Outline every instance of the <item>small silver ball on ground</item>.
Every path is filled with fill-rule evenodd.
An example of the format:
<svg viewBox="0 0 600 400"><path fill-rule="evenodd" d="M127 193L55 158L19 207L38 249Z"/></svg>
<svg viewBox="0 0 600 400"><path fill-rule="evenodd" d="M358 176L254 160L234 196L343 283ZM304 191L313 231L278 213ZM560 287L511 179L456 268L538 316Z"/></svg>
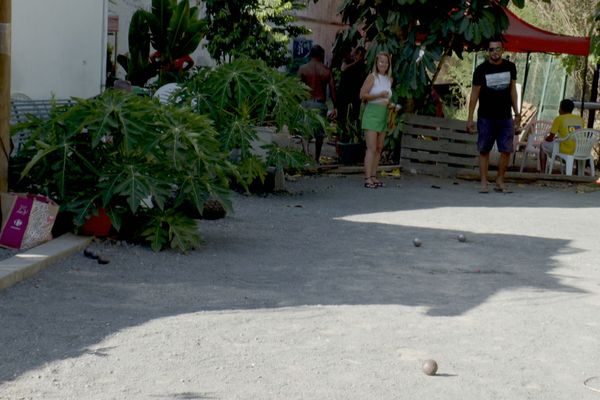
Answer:
<svg viewBox="0 0 600 400"><path fill-rule="evenodd" d="M420 247L422 243L420 239L418 238L414 238L413 241L414 246L416 247Z"/></svg>
<svg viewBox="0 0 600 400"><path fill-rule="evenodd" d="M429 359L424 362L422 366L423 372L427 375L431 376L436 374L438 367L438 366L435 360Z"/></svg>
<svg viewBox="0 0 600 400"><path fill-rule="evenodd" d="M464 234L459 234L457 237L458 241L461 242L466 242L466 238Z"/></svg>

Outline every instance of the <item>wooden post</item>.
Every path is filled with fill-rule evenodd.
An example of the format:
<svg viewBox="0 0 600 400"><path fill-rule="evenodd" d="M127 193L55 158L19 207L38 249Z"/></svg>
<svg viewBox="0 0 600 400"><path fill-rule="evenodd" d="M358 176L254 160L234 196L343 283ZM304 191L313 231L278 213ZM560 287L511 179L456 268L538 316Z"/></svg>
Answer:
<svg viewBox="0 0 600 400"><path fill-rule="evenodd" d="M8 189L8 168L10 149L10 96L11 74L11 4L12 0L0 0L0 192L6 192Z"/></svg>
<svg viewBox="0 0 600 400"><path fill-rule="evenodd" d="M522 113L522 106L524 102L524 98L526 91L526 87L528 79L530 64L530 58L531 52L528 51L526 54L526 61L523 80L520 99L519 109Z"/></svg>

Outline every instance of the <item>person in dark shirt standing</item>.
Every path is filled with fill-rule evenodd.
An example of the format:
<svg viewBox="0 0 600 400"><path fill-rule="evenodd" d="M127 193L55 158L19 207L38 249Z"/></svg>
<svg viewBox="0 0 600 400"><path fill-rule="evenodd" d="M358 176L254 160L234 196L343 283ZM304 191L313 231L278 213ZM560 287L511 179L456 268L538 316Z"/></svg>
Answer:
<svg viewBox="0 0 600 400"><path fill-rule="evenodd" d="M365 61L366 49L361 46L357 46L353 51L349 59L344 61L341 67L340 79L337 92L338 104L337 102L338 123L345 134L348 130L348 125L355 124L357 126L359 118L361 105L360 92L361 87L367 75Z"/></svg>
<svg viewBox="0 0 600 400"><path fill-rule="evenodd" d="M473 116L477 102L479 102L477 125L478 136L477 145L479 153L480 179L481 183L480 193L488 193L488 178L489 156L495 142L500 153L496 184L494 190L499 192L511 193L505 183L504 178L510 155L513 151L513 141L516 127L520 124L520 116L516 86L517 73L515 64L502 58L503 50L502 42L498 40L490 40L488 47L489 58L474 70L472 90L470 97L467 124L466 128L468 132L474 132ZM512 116L511 105L515 113L514 122Z"/></svg>
<svg viewBox="0 0 600 400"><path fill-rule="evenodd" d="M327 89L335 107L336 98L335 82L332 74L329 68L324 65L325 50L319 45L314 45L311 49L309 54L310 60L299 68L298 75L302 81L310 88L311 99L302 103L305 108L318 110L325 119L328 115L328 108L326 104L327 96ZM324 141L325 133L321 128L315 134L315 160L319 164L322 146ZM336 118L337 112L334 107L330 117Z"/></svg>

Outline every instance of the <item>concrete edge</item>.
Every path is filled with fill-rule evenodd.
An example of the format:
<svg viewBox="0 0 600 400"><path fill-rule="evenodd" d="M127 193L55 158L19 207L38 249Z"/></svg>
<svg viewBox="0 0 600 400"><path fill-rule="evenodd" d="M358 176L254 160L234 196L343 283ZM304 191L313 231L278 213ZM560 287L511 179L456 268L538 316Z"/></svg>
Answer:
<svg viewBox="0 0 600 400"><path fill-rule="evenodd" d="M77 236L69 232L50 241L18 254L6 260L0 261L0 290L10 287L21 281L26 279L54 263L70 255L82 250L91 243L92 237Z"/></svg>

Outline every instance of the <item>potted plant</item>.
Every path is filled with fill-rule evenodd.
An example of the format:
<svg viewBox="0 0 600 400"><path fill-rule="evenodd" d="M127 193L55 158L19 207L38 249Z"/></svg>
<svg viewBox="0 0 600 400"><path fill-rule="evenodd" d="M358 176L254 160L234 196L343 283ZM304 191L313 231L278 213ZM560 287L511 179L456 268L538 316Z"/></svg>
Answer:
<svg viewBox="0 0 600 400"><path fill-rule="evenodd" d="M353 105L350 105L346 116L338 121L337 127L338 137L338 141L336 144L336 149L338 156L340 162L345 165L355 165L364 161L365 153L365 145L361 127L360 126L360 120L351 119L350 115L352 115L350 108Z"/></svg>
<svg viewBox="0 0 600 400"><path fill-rule="evenodd" d="M161 105L156 99L141 97L123 91L109 90L98 97L86 100L78 99L72 107L53 109L48 120L36 118L15 127L15 133L26 129L32 133L10 163L11 189L45 194L59 203L61 213L69 215L75 229L82 226L86 219L104 209L116 231L124 238L150 243L154 250L170 247L184 252L196 246L200 240L195 221L180 210L182 203L192 204L200 212L208 198L217 199L230 210L228 178L235 170L227 160L227 155L221 151L216 132L207 117L192 112L187 108Z"/></svg>

